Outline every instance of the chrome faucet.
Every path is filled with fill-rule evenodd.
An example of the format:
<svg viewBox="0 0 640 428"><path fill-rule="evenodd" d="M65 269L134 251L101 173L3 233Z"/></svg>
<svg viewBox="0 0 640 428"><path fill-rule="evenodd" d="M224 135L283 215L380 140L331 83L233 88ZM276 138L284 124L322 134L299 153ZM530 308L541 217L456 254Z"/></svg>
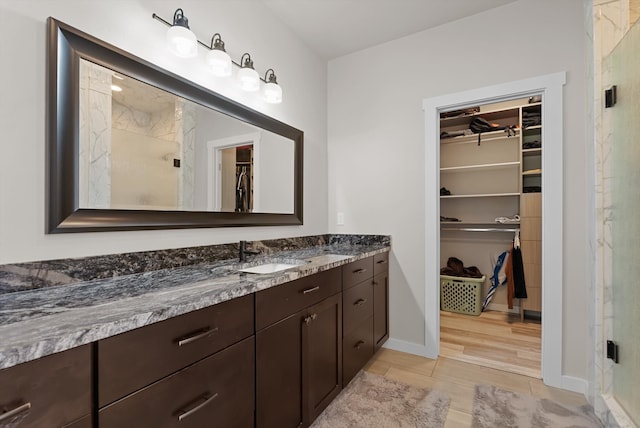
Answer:
<svg viewBox="0 0 640 428"><path fill-rule="evenodd" d="M239 244L239 262L245 262L246 260L246 255L256 255L261 253L258 251L247 250L246 246L247 242L248 241L241 240Z"/></svg>

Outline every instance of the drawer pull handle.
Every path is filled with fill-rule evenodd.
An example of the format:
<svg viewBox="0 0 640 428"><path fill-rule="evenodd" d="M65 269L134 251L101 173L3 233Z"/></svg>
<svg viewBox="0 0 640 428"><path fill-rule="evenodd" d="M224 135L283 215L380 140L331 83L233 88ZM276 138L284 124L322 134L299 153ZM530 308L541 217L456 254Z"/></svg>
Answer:
<svg viewBox="0 0 640 428"><path fill-rule="evenodd" d="M367 271L367 269L363 268L359 269L357 269L353 271L353 273L357 273L358 274L363 273Z"/></svg>
<svg viewBox="0 0 640 428"><path fill-rule="evenodd" d="M211 396L207 393L201 397L198 401L204 400L201 403L192 408L188 410L179 410L180 414L178 416L178 421L181 421L197 412L210 403L216 398L218 397L218 392Z"/></svg>
<svg viewBox="0 0 640 428"><path fill-rule="evenodd" d="M316 291L320 289L320 286L317 286L315 287L303 290L302 293L303 294L307 294Z"/></svg>
<svg viewBox="0 0 640 428"><path fill-rule="evenodd" d="M214 329L207 328L200 330L192 335L179 340L178 342L178 346L181 347L207 337L213 334L218 331L218 327L212 328Z"/></svg>
<svg viewBox="0 0 640 428"><path fill-rule="evenodd" d="M30 402L21 405L12 410L8 411L8 412L0 414L0 422L2 422L7 421L20 414L24 412L26 412L30 410L32 406Z"/></svg>
<svg viewBox="0 0 640 428"><path fill-rule="evenodd" d="M361 306L367 302L367 299L361 298L354 302L354 306Z"/></svg>
<svg viewBox="0 0 640 428"><path fill-rule="evenodd" d="M354 346L355 349L359 350L365 343L365 342L361 340L357 342Z"/></svg>
<svg viewBox="0 0 640 428"><path fill-rule="evenodd" d="M314 313L304 318L304 323L307 325L309 325L311 321L313 321L317 319L317 314Z"/></svg>
<svg viewBox="0 0 640 428"><path fill-rule="evenodd" d="M384 260L380 260L375 263L379 264L383 264L387 263L387 261L383 259Z"/></svg>

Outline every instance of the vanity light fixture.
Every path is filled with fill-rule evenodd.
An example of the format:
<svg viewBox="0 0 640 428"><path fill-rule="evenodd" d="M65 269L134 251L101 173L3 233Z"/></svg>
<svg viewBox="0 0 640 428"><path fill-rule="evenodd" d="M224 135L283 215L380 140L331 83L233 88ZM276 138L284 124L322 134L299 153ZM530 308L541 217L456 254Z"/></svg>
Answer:
<svg viewBox="0 0 640 428"><path fill-rule="evenodd" d="M240 64L241 67L237 74L237 78L240 88L248 92L254 92L259 90L260 84L260 78L257 72L254 68L253 61L251 58L249 53L244 53L241 58Z"/></svg>
<svg viewBox="0 0 640 428"><path fill-rule="evenodd" d="M173 23L169 29L166 36L169 49L176 56L183 58L191 58L197 56L197 46L198 42L196 36L190 29L188 24L188 20L184 15L183 10L179 8L174 12Z"/></svg>
<svg viewBox="0 0 640 428"><path fill-rule="evenodd" d="M262 92L262 97L266 102L276 104L282 102L282 90L278 83L273 69L268 69L263 79L254 68L250 53L244 53L241 58L240 63L233 61L227 53L225 48L225 44L218 32L212 36L210 46L197 39L194 33L189 29L188 20L184 15L183 10L179 8L174 12L173 25L153 12L152 18L157 20L170 27L167 36L170 50L179 57L188 58L197 56L197 44L201 45L209 50L205 60L210 71L217 77L226 77L232 74L233 65L238 66L237 81L240 88L249 92L257 92L260 88L260 80L265 83Z"/></svg>
<svg viewBox="0 0 640 428"><path fill-rule="evenodd" d="M263 88L263 97L266 102L274 104L278 104L282 102L282 91L281 87L277 83L277 79L275 73L273 69L268 69L266 73L264 78L265 84Z"/></svg>
<svg viewBox="0 0 640 428"><path fill-rule="evenodd" d="M215 76L222 77L230 76L232 72L232 61L225 49L225 45L219 33L215 33L212 37L210 50L207 54L206 60L209 66L210 70Z"/></svg>

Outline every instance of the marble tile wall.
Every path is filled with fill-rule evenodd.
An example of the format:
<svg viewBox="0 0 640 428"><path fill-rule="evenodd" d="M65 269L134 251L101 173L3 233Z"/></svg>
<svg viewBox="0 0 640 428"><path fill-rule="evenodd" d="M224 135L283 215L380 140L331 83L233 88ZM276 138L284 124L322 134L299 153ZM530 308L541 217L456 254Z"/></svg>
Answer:
<svg viewBox="0 0 640 428"><path fill-rule="evenodd" d="M80 160L79 178L81 185L79 195L79 207L106 208L110 207L111 187L111 167L110 163L112 118L111 117L111 92L112 72L88 62L80 61L80 130L81 140L88 144L80 144L79 156Z"/></svg>
<svg viewBox="0 0 640 428"><path fill-rule="evenodd" d="M195 172L194 168L195 162L195 149L196 129L197 119L195 106L191 103L185 103L180 100L176 102L176 119L177 125L176 138L181 140L181 152L180 156L181 162L179 190L180 188L178 208L186 210L191 210L195 209Z"/></svg>

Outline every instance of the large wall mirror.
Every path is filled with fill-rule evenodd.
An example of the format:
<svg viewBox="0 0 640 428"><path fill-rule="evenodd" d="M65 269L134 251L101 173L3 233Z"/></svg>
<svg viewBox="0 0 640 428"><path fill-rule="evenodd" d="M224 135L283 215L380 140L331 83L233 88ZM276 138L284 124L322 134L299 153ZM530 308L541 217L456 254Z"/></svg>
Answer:
<svg viewBox="0 0 640 428"><path fill-rule="evenodd" d="M49 17L48 64L48 233L148 229L302 224L302 200L303 132L221 96Z"/></svg>

